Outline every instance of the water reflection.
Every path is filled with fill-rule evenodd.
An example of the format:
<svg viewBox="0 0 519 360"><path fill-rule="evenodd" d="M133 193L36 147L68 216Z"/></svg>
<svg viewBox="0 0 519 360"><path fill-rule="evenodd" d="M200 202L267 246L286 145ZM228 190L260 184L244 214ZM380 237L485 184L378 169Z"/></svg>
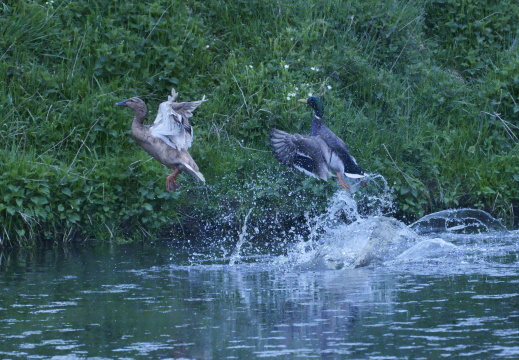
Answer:
<svg viewBox="0 0 519 360"><path fill-rule="evenodd" d="M462 251L450 258L438 258L433 261L395 264L374 269L353 269L313 271L290 268L276 257L265 255L250 262L227 266L224 261L214 261L215 265L208 265L204 254L194 257L192 250L132 247L35 251L2 254L0 268L0 358L71 358L124 359L153 358L215 359L275 358L296 359L388 358L405 359L452 357L486 358L490 357L515 358L519 353L519 268L517 260L517 236L512 234L498 238L459 236L450 238ZM207 248L206 255L215 251Z"/></svg>

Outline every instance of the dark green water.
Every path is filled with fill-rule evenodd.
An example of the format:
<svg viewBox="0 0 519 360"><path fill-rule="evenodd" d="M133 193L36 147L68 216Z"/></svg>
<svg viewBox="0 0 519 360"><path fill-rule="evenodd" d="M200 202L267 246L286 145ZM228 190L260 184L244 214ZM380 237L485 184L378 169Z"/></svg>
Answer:
<svg viewBox="0 0 519 360"><path fill-rule="evenodd" d="M503 358L514 359L519 357L519 270L517 236L503 235L481 241L477 238L448 239L464 249L451 259L366 269L300 271L283 264L282 258L266 255L249 264L225 265L225 261L216 261L220 265L199 265L193 252L164 247L146 249L135 247L56 250L2 253L0 270L0 359L245 359L260 358L293 359L423 359L459 358L474 359Z"/></svg>

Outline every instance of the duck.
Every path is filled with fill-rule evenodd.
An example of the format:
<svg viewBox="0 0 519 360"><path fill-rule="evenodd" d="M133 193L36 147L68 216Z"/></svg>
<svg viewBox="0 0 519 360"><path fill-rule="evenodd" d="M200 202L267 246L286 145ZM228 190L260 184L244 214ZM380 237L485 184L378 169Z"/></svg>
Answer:
<svg viewBox="0 0 519 360"><path fill-rule="evenodd" d="M199 168L187 150L192 145L193 131L188 119L192 116L193 110L205 101L205 97L199 101L179 103L175 102L177 95L174 88L167 101L160 104L156 119L152 125L144 125L147 109L146 104L140 98L135 97L116 103L117 106L125 107L134 111L134 118L131 127L132 134L138 145L156 160L173 171L166 179L166 192L176 191L179 187L176 181L177 176L182 172L186 172L201 182L205 182L205 179Z"/></svg>
<svg viewBox="0 0 519 360"><path fill-rule="evenodd" d="M324 107L320 98L315 96L311 96L307 99L300 99L299 102L304 103L311 107L314 112L311 127L311 135L307 136L296 134L292 134L273 128L270 133L269 139L275 158L281 163L292 167L310 176L327 181L330 174L336 175L340 186L350 193L350 186L343 181L342 176L357 179L365 177L365 172L357 163L354 157L351 156L343 140L331 131L323 121Z"/></svg>

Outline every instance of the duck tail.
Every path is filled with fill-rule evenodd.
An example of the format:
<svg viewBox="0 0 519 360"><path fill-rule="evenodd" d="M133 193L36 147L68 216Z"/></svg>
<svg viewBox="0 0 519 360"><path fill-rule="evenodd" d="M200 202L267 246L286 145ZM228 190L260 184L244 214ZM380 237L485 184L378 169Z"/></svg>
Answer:
<svg viewBox="0 0 519 360"><path fill-rule="evenodd" d="M205 183L205 179L202 173L194 169L189 165L187 164L183 164L183 167L186 169L183 169L199 180Z"/></svg>

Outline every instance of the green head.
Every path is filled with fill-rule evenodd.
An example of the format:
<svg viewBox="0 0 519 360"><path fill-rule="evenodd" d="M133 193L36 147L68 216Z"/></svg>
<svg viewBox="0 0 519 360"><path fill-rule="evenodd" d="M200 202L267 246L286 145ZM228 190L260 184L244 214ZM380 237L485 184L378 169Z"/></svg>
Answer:
<svg viewBox="0 0 519 360"><path fill-rule="evenodd" d="M320 98L318 97L312 96L307 99L301 99L297 101L304 103L305 103L311 106L314 110L314 112L315 116L322 119L324 112L324 107L322 102Z"/></svg>

